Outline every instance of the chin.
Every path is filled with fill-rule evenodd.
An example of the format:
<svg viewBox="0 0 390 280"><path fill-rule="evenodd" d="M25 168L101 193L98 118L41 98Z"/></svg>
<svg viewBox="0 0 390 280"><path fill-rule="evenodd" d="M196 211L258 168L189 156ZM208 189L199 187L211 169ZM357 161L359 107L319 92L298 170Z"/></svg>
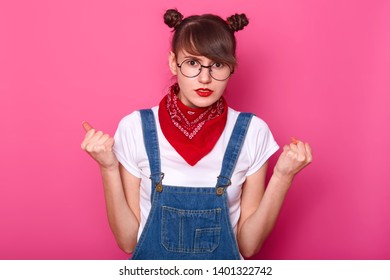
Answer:
<svg viewBox="0 0 390 280"><path fill-rule="evenodd" d="M207 107L212 105L220 99L220 97L217 98L216 96L211 96L209 97L201 97L196 99L198 100L194 100L194 104L199 107Z"/></svg>
<svg viewBox="0 0 390 280"><path fill-rule="evenodd" d="M193 103L194 106L199 108L203 108L208 107L214 104L217 101L211 100L213 101L209 101L197 102Z"/></svg>

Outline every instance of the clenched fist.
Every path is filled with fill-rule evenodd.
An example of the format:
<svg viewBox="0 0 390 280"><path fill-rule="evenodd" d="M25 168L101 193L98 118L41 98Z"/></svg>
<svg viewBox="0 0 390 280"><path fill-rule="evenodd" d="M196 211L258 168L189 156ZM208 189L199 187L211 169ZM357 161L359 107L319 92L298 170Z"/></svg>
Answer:
<svg viewBox="0 0 390 280"><path fill-rule="evenodd" d="M114 139L107 134L105 134L101 131L97 131L86 121L82 123L86 133L85 137L81 144L81 148L85 151L99 164L101 168L109 169L118 167L118 161L113 151Z"/></svg>
<svg viewBox="0 0 390 280"><path fill-rule="evenodd" d="M278 160L275 166L274 170L274 174L279 177L283 177L291 179L301 170L305 167L312 162L312 150L309 144L298 140L292 137L292 141L289 145L285 145L283 151Z"/></svg>

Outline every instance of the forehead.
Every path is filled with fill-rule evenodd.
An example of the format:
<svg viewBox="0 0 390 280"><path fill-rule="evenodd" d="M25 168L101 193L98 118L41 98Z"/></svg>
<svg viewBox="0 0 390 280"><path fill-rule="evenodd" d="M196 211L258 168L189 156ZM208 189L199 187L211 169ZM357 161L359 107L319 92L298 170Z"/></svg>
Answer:
<svg viewBox="0 0 390 280"><path fill-rule="evenodd" d="M183 50L178 51L177 58L178 59L184 60L187 59L195 59L201 62L209 62L213 61L213 60L201 55L195 54L190 53L185 50L181 49Z"/></svg>

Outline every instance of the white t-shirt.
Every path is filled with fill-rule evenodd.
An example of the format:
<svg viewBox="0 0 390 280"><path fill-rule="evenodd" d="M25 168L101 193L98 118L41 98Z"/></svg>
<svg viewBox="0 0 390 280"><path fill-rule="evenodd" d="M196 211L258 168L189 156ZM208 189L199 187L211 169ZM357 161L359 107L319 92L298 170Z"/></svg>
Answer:
<svg viewBox="0 0 390 280"><path fill-rule="evenodd" d="M190 187L215 187L221 169L223 156L239 113L231 108L228 109L227 122L223 132L212 151L193 166L189 165L176 151L167 140L161 130L158 118L158 106L152 108L155 117L159 142L161 162L161 171L165 174L163 184L168 185ZM140 194L140 226L138 234L139 239L147 219L151 206L150 196L151 192L150 168L146 151L144 144L141 119L139 111L135 111L122 119L115 134L114 151L119 161L128 172L141 179ZM241 188L247 176L251 175L261 168L271 155L277 151L279 147L275 141L266 123L254 115L251 121L243 146L231 179L231 184L227 189L230 218L234 232L237 233L237 225L240 215L240 208Z"/></svg>

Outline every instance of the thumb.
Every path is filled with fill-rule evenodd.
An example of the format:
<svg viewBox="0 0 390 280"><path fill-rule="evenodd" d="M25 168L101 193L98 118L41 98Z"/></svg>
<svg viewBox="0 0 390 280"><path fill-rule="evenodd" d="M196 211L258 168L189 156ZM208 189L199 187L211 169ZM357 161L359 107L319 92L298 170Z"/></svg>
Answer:
<svg viewBox="0 0 390 280"><path fill-rule="evenodd" d="M87 132L93 128L87 121L83 121L82 124L83 127L86 132Z"/></svg>
<svg viewBox="0 0 390 280"><path fill-rule="evenodd" d="M299 141L294 137L291 137L291 143L294 144L298 144Z"/></svg>

